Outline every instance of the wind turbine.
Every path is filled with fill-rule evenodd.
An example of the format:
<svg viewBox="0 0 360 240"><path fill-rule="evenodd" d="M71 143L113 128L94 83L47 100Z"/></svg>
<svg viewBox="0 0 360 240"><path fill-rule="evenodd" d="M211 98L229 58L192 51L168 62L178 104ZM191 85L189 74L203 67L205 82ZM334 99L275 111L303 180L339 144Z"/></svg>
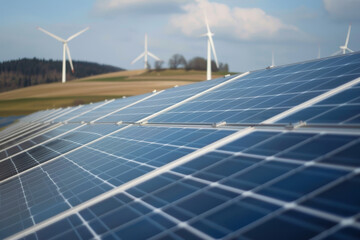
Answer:
<svg viewBox="0 0 360 240"><path fill-rule="evenodd" d="M213 53L217 68L218 67L219 67L215 49L214 44L212 37L215 34L211 32L210 29L208 22L207 16L205 13L205 20L207 29L207 33L202 35L203 36L208 37L207 54L207 80L211 80L212 76L211 63L211 51Z"/></svg>
<svg viewBox="0 0 360 240"><path fill-rule="evenodd" d="M274 51L272 51L272 63L270 67L271 68L275 67L274 55Z"/></svg>
<svg viewBox="0 0 360 240"><path fill-rule="evenodd" d="M339 51L333 54L333 55L342 54L346 54L347 50L349 52L353 52L353 50L349 49L348 46L349 40L351 29L351 25L350 23L348 30L347 37L345 43L345 45L343 46L338 47L341 49Z"/></svg>
<svg viewBox="0 0 360 240"><path fill-rule="evenodd" d="M63 43L63 53L62 72L62 83L65 83L66 81L66 54L67 54L72 72L74 73L74 70L72 60L70 55L70 51L68 46L68 42L81 34L89 29L89 27L88 27L81 31L71 36L67 39L65 40L43 29L39 27L37 27L37 29L54 38L59 41Z"/></svg>
<svg viewBox="0 0 360 240"><path fill-rule="evenodd" d="M147 34L145 34L145 43L144 52L142 53L130 63L133 64L143 57L144 57L144 69L148 69L148 56L149 56L158 61L162 61L162 60L150 52L148 50L147 38Z"/></svg>

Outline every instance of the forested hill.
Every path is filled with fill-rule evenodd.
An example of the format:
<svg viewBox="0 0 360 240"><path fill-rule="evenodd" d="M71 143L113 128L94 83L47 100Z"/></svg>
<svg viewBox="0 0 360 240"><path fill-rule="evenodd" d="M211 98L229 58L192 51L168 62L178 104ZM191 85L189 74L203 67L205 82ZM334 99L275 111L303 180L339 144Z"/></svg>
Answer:
<svg viewBox="0 0 360 240"><path fill-rule="evenodd" d="M62 77L62 61L47 60L34 58L30 59L24 58L24 59L0 62L0 92L2 92L18 88L26 87L39 84L55 82L60 82ZM67 60L67 72L67 81L70 81L79 78L100 74L125 70L120 68L108 65L104 65L90 62L80 61L73 61L75 71L74 75L71 71Z"/></svg>

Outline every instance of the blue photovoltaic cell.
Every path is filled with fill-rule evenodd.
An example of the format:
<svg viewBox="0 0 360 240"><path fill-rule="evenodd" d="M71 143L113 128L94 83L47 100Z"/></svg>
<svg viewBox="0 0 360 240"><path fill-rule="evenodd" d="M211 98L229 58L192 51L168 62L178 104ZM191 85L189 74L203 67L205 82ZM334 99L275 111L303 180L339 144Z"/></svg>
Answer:
<svg viewBox="0 0 360 240"><path fill-rule="evenodd" d="M349 125L360 124L360 84L353 87L348 89L347 89L342 92L337 94L307 108L278 121L280 123L284 123L304 121L310 124L334 124Z"/></svg>
<svg viewBox="0 0 360 240"><path fill-rule="evenodd" d="M14 201L4 209L0 207L0 212L8 213L3 221L7 223L1 230L5 237L23 229L24 223L27 223L26 227L33 225L59 213L73 207L135 178L154 170L159 166L175 160L197 149L232 133L234 131L210 129L195 129L152 127L142 127L138 126L128 128L102 140L95 144L87 146L48 163L40 165L32 170L0 184L0 192L6 192L9 186L18 185L11 190L20 200ZM76 131L77 136L81 131L103 132L110 130L101 125L89 125ZM155 142L157 138L152 135L157 132L167 138L167 143ZM198 143L196 147L190 144L185 140L190 136ZM76 140L65 135L63 139L81 142L81 136ZM41 163L41 157L33 156ZM117 125L107 125L112 128ZM143 154L135 154L137 152Z"/></svg>
<svg viewBox="0 0 360 240"><path fill-rule="evenodd" d="M109 114L115 111L119 111L120 109L125 107L149 96L151 95L149 94L143 94L145 95L141 95L127 98L118 99L103 106L93 110L87 113L73 119L69 120L69 122L79 122L83 121L88 122L96 120L99 118L102 118L97 121L98 122L102 122L102 120L101 119L105 117L105 115Z"/></svg>
<svg viewBox="0 0 360 240"><path fill-rule="evenodd" d="M53 125L45 124L41 124L36 126L35 126L25 131L25 130L20 132L17 134L12 136L11 139L9 139L0 144L0 149L4 149L9 147L19 142L32 137L33 136L45 130L50 130L54 127Z"/></svg>
<svg viewBox="0 0 360 240"><path fill-rule="evenodd" d="M94 103L80 106L78 107L74 107L75 109L65 114L54 118L53 121L58 122L67 121L79 116L80 115L86 114L86 113L95 109L102 106L103 105L107 103L105 102L97 102L99 103Z"/></svg>
<svg viewBox="0 0 360 240"><path fill-rule="evenodd" d="M19 152L20 149L26 149L35 145L41 143L65 133L68 131L80 126L79 124L66 124L68 125L64 125L57 127L39 135L36 135L26 141L22 142L16 142L10 146L7 147L3 149L0 153L4 153L6 149L7 153L7 157Z"/></svg>
<svg viewBox="0 0 360 240"><path fill-rule="evenodd" d="M116 122L120 121L135 122L175 104L186 99L206 90L227 80L234 77L226 77L213 80L183 86L169 89L154 96L135 105L125 109L101 119L102 122Z"/></svg>
<svg viewBox="0 0 360 240"><path fill-rule="evenodd" d="M211 123L225 121L229 123L259 123L289 109L345 83L355 79L360 76L360 53L327 59L317 60L305 63L274 68L250 73L250 74L228 84L156 117L149 121L153 122L186 123ZM351 109L359 113L359 109L352 107Z"/></svg>
<svg viewBox="0 0 360 240"><path fill-rule="evenodd" d="M35 146L36 147L24 151L16 155L12 156L8 156L8 158L0 162L0 180L3 180L16 174L24 171L56 157L74 149L90 142L102 136L121 128L121 127L114 125L87 125L70 132L69 132L62 136L43 144ZM30 140L34 145L36 145L36 141ZM20 146L19 149L21 151L23 150Z"/></svg>

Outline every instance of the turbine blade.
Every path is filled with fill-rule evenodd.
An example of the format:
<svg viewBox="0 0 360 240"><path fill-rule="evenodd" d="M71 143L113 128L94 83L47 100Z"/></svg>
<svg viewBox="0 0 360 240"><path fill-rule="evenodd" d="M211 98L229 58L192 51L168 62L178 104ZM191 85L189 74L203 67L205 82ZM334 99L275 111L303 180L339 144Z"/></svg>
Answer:
<svg viewBox="0 0 360 240"><path fill-rule="evenodd" d="M162 61L162 60L150 52L148 50L148 55L154 59L158 61Z"/></svg>
<svg viewBox="0 0 360 240"><path fill-rule="evenodd" d="M354 52L354 51L348 48L345 48L350 52Z"/></svg>
<svg viewBox="0 0 360 240"><path fill-rule="evenodd" d="M66 40L69 41L73 39L81 34L89 29L89 27L86 28L79 32L71 36Z"/></svg>
<svg viewBox="0 0 360 240"><path fill-rule="evenodd" d="M208 34L211 33L208 21L207 15L205 11L204 10L205 20L206 26L207 28L207 32Z"/></svg>
<svg viewBox="0 0 360 240"><path fill-rule="evenodd" d="M65 40L47 31L42 28L38 27L37 28L37 29L54 38L59 41L64 42L65 42Z"/></svg>
<svg viewBox="0 0 360 240"><path fill-rule="evenodd" d="M349 27L346 40L345 44L345 48L347 48L349 40L351 29L351 25L350 23Z"/></svg>
<svg viewBox="0 0 360 240"><path fill-rule="evenodd" d="M213 54L214 54L214 58L216 63L217 69L219 66L216 53L214 43L212 38L210 34L209 37L209 39Z"/></svg>
<svg viewBox="0 0 360 240"><path fill-rule="evenodd" d="M141 54L135 59L130 63L133 64L143 57L144 57L145 53L144 51L142 54Z"/></svg>
<svg viewBox="0 0 360 240"><path fill-rule="evenodd" d="M67 44L65 44L66 46L67 55L69 60L70 65L72 72L73 73L74 73L74 69L71 57L69 48Z"/></svg>

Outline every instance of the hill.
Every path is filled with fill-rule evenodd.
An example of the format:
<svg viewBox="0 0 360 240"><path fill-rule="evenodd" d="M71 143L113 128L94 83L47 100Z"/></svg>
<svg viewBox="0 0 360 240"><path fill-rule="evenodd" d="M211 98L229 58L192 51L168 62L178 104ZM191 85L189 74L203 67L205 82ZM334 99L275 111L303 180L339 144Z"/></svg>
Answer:
<svg viewBox="0 0 360 240"><path fill-rule="evenodd" d="M45 83L61 82L62 73L62 61L47 60L34 58L32 59L25 58L23 59L0 62L0 92L3 92L19 88L27 87ZM108 65L104 65L91 62L79 61L73 61L75 73L71 73L69 64L67 61L67 80L70 81L76 79L95 75L105 73L120 71L124 69Z"/></svg>
<svg viewBox="0 0 360 240"><path fill-rule="evenodd" d="M178 69L172 70L148 71L144 70L126 71L104 74L78 79L64 84L58 83L43 84L0 93L0 116L4 116L24 115L43 109L72 106L109 99L142 94L150 92L154 90L161 90L173 87L176 85L183 85L205 80L206 71L189 71ZM226 73L213 73L213 78L221 77Z"/></svg>

